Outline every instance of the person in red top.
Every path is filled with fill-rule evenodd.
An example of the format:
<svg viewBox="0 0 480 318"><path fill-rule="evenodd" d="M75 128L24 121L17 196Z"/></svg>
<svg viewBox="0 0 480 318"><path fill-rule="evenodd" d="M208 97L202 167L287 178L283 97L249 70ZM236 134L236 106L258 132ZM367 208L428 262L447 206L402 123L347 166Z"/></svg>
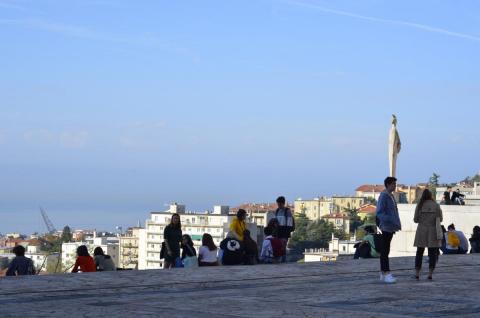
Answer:
<svg viewBox="0 0 480 318"><path fill-rule="evenodd" d="M77 248L77 258L74 266L72 270L72 273L76 273L80 270L82 272L96 272L96 265L94 259L89 255L87 247L84 245L82 245Z"/></svg>

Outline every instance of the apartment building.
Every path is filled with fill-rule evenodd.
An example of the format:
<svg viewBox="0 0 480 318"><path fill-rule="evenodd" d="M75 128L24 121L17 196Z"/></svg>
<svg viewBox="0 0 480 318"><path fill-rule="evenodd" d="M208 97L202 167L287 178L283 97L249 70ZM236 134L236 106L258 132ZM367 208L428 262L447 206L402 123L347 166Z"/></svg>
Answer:
<svg viewBox="0 0 480 318"><path fill-rule="evenodd" d="M197 250L201 245L201 240L204 233L208 233L212 236L215 243L218 247L229 231L229 225L236 216L229 214L229 206L215 206L212 212L194 213L196 212L186 212L184 205L172 204L167 212L150 212L150 218L145 221L145 229L139 230L138 269L144 270L147 269L158 269L163 267L163 260L160 259L160 253L163 240L163 235L165 227L169 224L173 213L178 213L180 216L183 234L190 234ZM248 229L250 230L252 238L258 238L259 230L256 224L252 223L248 223Z"/></svg>

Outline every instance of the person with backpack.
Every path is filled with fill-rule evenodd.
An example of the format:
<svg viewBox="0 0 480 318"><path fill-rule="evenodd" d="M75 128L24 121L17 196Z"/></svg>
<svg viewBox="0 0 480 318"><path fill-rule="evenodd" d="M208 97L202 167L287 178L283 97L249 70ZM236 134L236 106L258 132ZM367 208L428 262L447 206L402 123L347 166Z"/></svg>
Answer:
<svg viewBox="0 0 480 318"><path fill-rule="evenodd" d="M220 245L220 249L218 257L222 265L242 265L244 261L245 256L245 252L243 242L236 238L236 234L229 232L226 238L222 241Z"/></svg>
<svg viewBox="0 0 480 318"><path fill-rule="evenodd" d="M25 257L25 249L22 245L18 245L13 248L13 252L16 256L11 262L8 267L6 274L6 276L16 276L31 275L35 275L36 271L33 262L30 258Z"/></svg>
<svg viewBox="0 0 480 318"><path fill-rule="evenodd" d="M434 200L432 192L427 189L425 189L416 208L414 218L414 222L418 224L414 242L414 246L417 247L417 251L415 261L415 278L419 280L420 273L422 266L423 255L425 251L425 248L428 248L429 264L429 272L428 279L432 281L432 277L437 261L438 251L442 244L442 236L441 229L437 229L437 228L443 220L443 215L439 204Z"/></svg>
<svg viewBox="0 0 480 318"><path fill-rule="evenodd" d="M283 255L281 260L283 263L286 262L286 252L288 241L291 237L291 233L295 231L295 221L292 213L290 208L286 207L286 200L284 196L279 196L276 201L278 207L275 213L275 218L278 222L278 237L281 241L284 249Z"/></svg>
<svg viewBox="0 0 480 318"><path fill-rule="evenodd" d="M280 263L281 259L284 254L283 243L279 238L275 236L274 232L274 228L267 226L264 231L265 238L262 245L262 249L260 255L260 261L265 264L273 264Z"/></svg>
<svg viewBox="0 0 480 318"><path fill-rule="evenodd" d="M198 261L199 261L199 265L200 267L211 266L218 266L217 252L218 248L215 244L211 235L207 233L205 233L202 237L202 245L199 250Z"/></svg>
<svg viewBox="0 0 480 318"><path fill-rule="evenodd" d="M468 241L465 236L463 232L459 231L456 230L454 224L450 224L448 227L447 238L446 237L447 243L447 250L449 247L453 247L453 249L457 251L456 254L465 254L468 252L469 246Z"/></svg>
<svg viewBox="0 0 480 318"><path fill-rule="evenodd" d="M398 211L397 203L393 194L397 186L397 179L393 177L387 177L384 181L385 189L379 196L376 212L376 221L382 233L380 237L381 239L381 244L376 245L380 247L380 268L381 266L380 280L387 284L391 284L396 283L396 279L390 272L389 259L390 247L393 236L396 232L401 230L401 224Z"/></svg>
<svg viewBox="0 0 480 318"><path fill-rule="evenodd" d="M376 229L374 225L365 226L364 230L366 233L361 242L356 244L355 243L356 251L354 255L354 259L365 258L379 258L380 256L379 252L376 249L375 241L374 236L376 233Z"/></svg>
<svg viewBox="0 0 480 318"><path fill-rule="evenodd" d="M99 271L116 271L116 267L110 255L106 255L101 247L96 247L94 250L94 259L96 266L96 270Z"/></svg>
<svg viewBox="0 0 480 318"><path fill-rule="evenodd" d="M94 260L90 255L86 246L82 245L77 248L77 257L76 261L72 270L72 273L78 273L80 270L82 273L89 272L96 272L96 265Z"/></svg>
<svg viewBox="0 0 480 318"><path fill-rule="evenodd" d="M191 268L198 267L198 260L196 254L196 252L193 241L190 235L186 234L185 233L182 237L182 242L181 246L182 250L181 258L184 268Z"/></svg>

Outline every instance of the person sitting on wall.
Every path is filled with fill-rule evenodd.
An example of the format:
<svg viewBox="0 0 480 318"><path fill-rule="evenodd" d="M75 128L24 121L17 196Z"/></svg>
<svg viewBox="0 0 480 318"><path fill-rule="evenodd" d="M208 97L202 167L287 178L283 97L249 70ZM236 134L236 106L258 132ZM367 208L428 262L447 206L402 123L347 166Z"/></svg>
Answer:
<svg viewBox="0 0 480 318"><path fill-rule="evenodd" d="M11 262L8 267L6 274L6 276L13 276L32 275L36 274L35 268L33 262L30 258L25 257L25 249L21 244L13 248L13 252L16 256Z"/></svg>
<svg viewBox="0 0 480 318"><path fill-rule="evenodd" d="M366 258L379 258L380 254L375 247L374 234L376 234L376 226L370 225L363 228L366 233L361 242L356 244L355 245L356 251L353 259Z"/></svg>

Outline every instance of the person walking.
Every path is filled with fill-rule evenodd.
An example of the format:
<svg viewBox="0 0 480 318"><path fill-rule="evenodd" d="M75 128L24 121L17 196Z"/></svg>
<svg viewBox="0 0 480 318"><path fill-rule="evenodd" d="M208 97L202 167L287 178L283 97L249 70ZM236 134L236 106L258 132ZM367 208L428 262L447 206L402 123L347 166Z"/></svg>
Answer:
<svg viewBox="0 0 480 318"><path fill-rule="evenodd" d="M380 280L385 283L390 284L396 283L396 278L390 273L389 256L391 243L393 236L396 232L401 230L401 224L398 212L398 209L396 201L393 195L397 185L397 179L393 177L388 177L384 180L385 190L380 195L377 206L376 215L377 226L381 229L380 264L381 267Z"/></svg>
<svg viewBox="0 0 480 318"><path fill-rule="evenodd" d="M435 267L439 250L442 245L442 238L443 234L439 224L443 221L442 211L439 204L436 203L430 190L425 189L416 208L414 216L414 222L418 224L414 242L414 246L417 247L417 251L415 261L415 276L418 281L419 279L422 266L423 255L426 247L428 248L429 264L429 272L428 279L431 280Z"/></svg>
<svg viewBox="0 0 480 318"><path fill-rule="evenodd" d="M78 273L80 270L82 273L89 272L96 272L96 265L94 260L90 255L86 246L82 245L77 248L77 257L76 261L72 270L72 273Z"/></svg>
<svg viewBox="0 0 480 318"><path fill-rule="evenodd" d="M165 227L164 232L164 243L162 247L165 249L164 257L165 261L164 266L165 269L170 269L175 267L176 262L180 257L180 246L182 239L182 232L181 227L180 214L174 213L171 218L170 224Z"/></svg>
<svg viewBox="0 0 480 318"><path fill-rule="evenodd" d="M286 263L286 252L288 241L291 237L291 233L295 231L295 221L292 213L290 208L286 207L286 200L284 196L279 196L276 201L278 207L275 213L275 217L278 222L278 234L277 232L278 238L282 241L284 252L285 252L281 259L282 263Z"/></svg>
<svg viewBox="0 0 480 318"><path fill-rule="evenodd" d="M35 275L36 271L33 262L30 258L25 257L25 249L22 245L18 245L13 248L13 252L16 256L11 262L8 267L6 274L6 276L14 276L31 275Z"/></svg>

